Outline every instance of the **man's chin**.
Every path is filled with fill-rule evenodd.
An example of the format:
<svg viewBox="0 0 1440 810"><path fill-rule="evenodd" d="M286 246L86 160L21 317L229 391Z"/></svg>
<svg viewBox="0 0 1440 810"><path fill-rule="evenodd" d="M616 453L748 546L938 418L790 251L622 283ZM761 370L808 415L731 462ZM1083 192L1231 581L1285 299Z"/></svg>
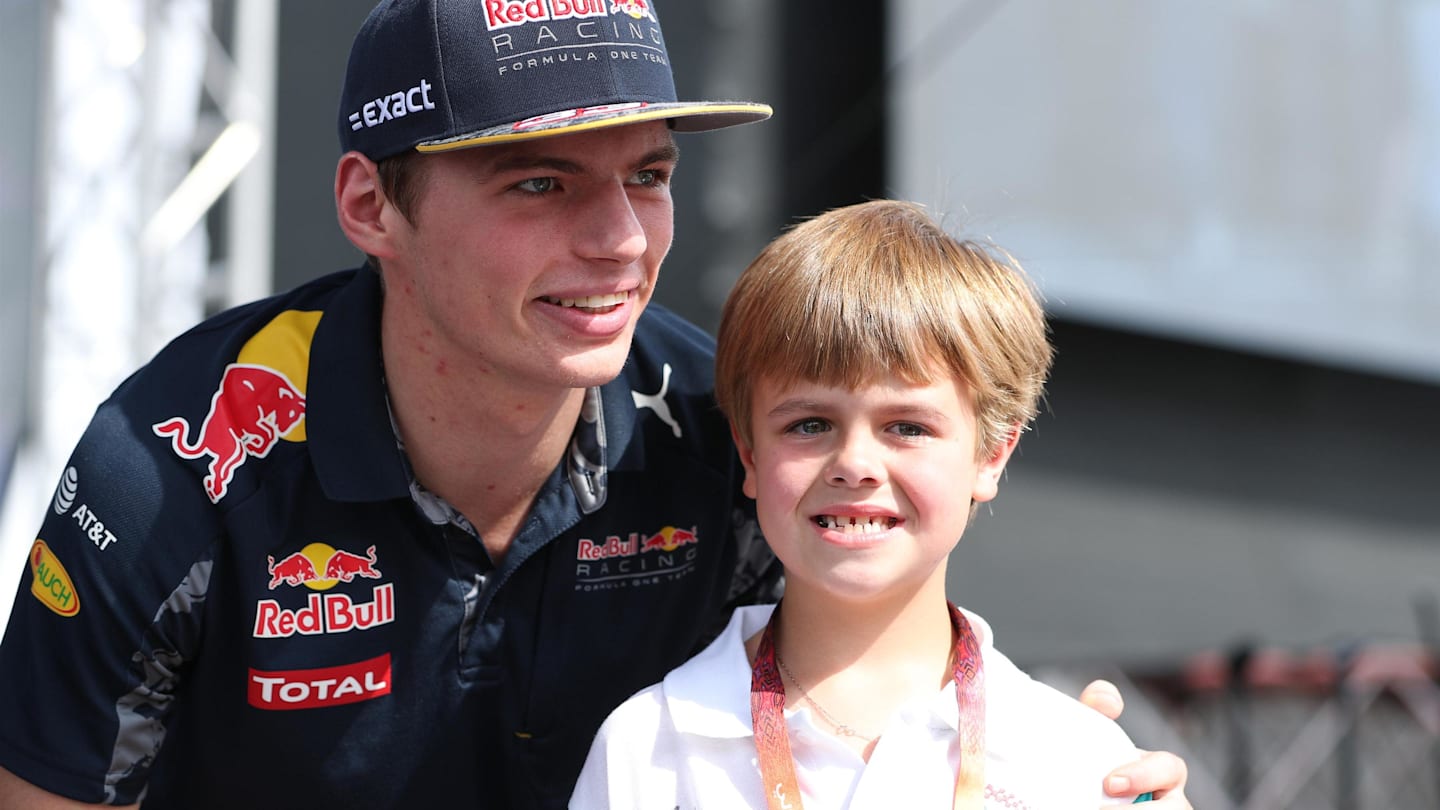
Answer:
<svg viewBox="0 0 1440 810"><path fill-rule="evenodd" d="M622 372L629 353L629 340L626 339L623 346L611 346L565 357L557 361L555 370L565 379L567 387L576 388L587 388L601 386L615 380Z"/></svg>

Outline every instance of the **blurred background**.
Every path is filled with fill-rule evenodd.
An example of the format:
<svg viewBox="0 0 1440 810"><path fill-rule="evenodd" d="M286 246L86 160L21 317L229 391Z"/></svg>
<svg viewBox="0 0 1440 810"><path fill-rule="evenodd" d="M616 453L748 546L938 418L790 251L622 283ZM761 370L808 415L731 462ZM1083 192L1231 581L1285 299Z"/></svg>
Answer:
<svg viewBox="0 0 1440 810"><path fill-rule="evenodd" d="M951 597L990 619L1002 651L1072 695L1093 675L1119 681L1129 701L1124 723L1140 745L1185 755L1198 808L1440 808L1440 109L1440 0L1100 0L674 1L659 4L682 97L769 100L778 113L762 125L681 139L676 238L657 298L711 330L731 282L761 245L799 218L872 197L922 200L958 235L992 240L1017 255L1046 297L1058 353L1046 410L1012 462L1002 494L967 534L951 562ZM372 0L0 0L0 529L0 622L8 615L12 585L29 590L24 554L57 490L69 451L98 402L165 342L209 313L362 261L334 224L335 109L348 46Z"/></svg>

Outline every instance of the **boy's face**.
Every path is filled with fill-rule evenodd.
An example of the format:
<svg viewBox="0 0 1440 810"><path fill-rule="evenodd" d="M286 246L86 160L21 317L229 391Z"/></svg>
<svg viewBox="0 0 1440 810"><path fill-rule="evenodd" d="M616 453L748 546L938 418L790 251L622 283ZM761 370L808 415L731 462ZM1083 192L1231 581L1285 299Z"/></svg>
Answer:
<svg viewBox="0 0 1440 810"><path fill-rule="evenodd" d="M669 181L677 159L674 144L665 122L650 122L543 139L425 156L412 223L392 211L390 220L397 232L397 258L385 260L387 318L423 343L422 351L461 374L477 367L518 385L586 387L610 381L621 371L637 318L650 299L674 230Z"/></svg>
<svg viewBox="0 0 1440 810"><path fill-rule="evenodd" d="M997 494L998 480L1014 444L1003 445L992 458L977 460L976 418L965 385L939 373L933 383L915 386L891 375L855 390L804 382L782 385L766 377L754 387L751 445L737 439L746 473L745 493L756 499L762 532L786 569L787 588L823 589L838 598L859 602L901 596L925 586L943 588L943 563L964 532L973 502L989 501Z"/></svg>

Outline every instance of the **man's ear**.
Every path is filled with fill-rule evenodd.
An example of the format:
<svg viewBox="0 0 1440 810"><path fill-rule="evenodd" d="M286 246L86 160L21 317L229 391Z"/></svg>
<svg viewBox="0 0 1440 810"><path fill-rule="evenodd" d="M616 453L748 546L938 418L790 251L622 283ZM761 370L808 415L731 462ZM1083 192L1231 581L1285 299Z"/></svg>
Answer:
<svg viewBox="0 0 1440 810"><path fill-rule="evenodd" d="M1018 443L1022 430L1022 425L1017 423L1012 426L1004 442L997 446L988 458L979 463L971 500L976 503L991 501L998 493L999 480Z"/></svg>
<svg viewBox="0 0 1440 810"><path fill-rule="evenodd" d="M742 490L744 494L752 499L756 498L757 488L755 478L755 468L753 456L753 448L739 433L732 422L730 426L730 431L745 471L745 475Z"/></svg>
<svg viewBox="0 0 1440 810"><path fill-rule="evenodd" d="M394 258L397 252L393 242L394 211L380 186L377 165L359 152L351 151L341 156L337 165L334 188L337 213L340 227L350 241L365 254L382 259Z"/></svg>

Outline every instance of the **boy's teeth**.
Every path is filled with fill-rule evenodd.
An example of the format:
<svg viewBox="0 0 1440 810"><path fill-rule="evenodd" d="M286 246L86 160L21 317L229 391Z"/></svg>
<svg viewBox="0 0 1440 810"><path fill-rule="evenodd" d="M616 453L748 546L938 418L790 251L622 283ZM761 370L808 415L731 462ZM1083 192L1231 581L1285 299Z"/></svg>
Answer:
<svg viewBox="0 0 1440 810"><path fill-rule="evenodd" d="M623 292L600 295L594 295L578 298L566 298L544 297L547 302L565 307L574 307L591 309L616 306L625 302L629 295Z"/></svg>
<svg viewBox="0 0 1440 810"><path fill-rule="evenodd" d="M840 530L847 534L876 533L892 528L898 523L898 519L891 517L872 516L866 517L822 515L816 518L817 524L823 528Z"/></svg>

